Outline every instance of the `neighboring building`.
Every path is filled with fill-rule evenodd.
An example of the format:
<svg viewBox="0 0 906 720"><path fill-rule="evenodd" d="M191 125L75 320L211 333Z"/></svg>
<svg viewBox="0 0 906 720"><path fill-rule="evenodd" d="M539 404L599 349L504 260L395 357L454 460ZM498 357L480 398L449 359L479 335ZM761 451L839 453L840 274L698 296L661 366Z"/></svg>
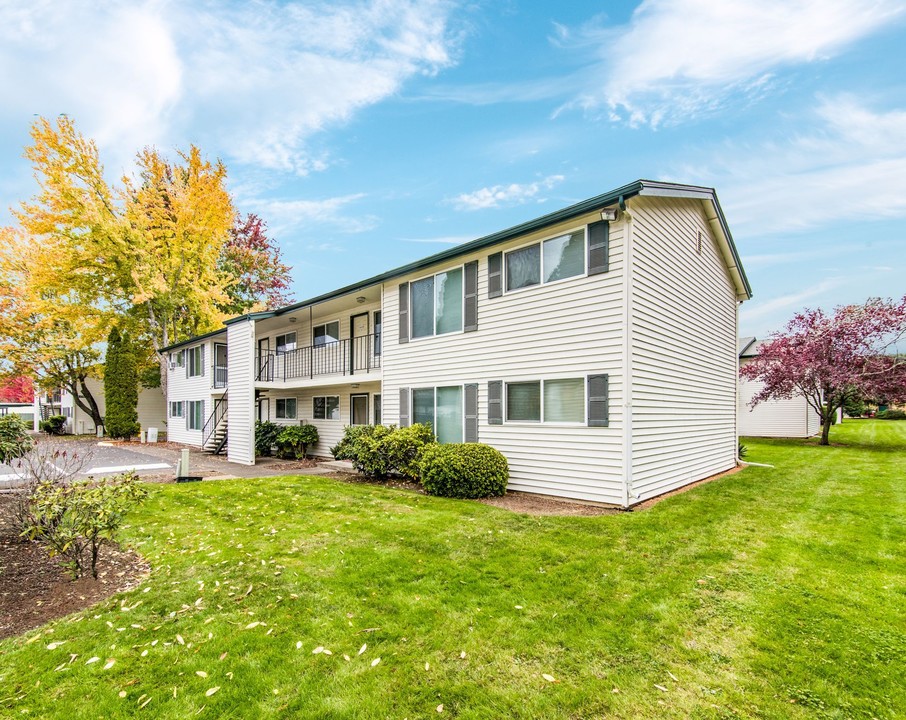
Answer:
<svg viewBox="0 0 906 720"><path fill-rule="evenodd" d="M169 438L214 449L218 431L225 437L230 461L254 464L254 421L262 418L281 424L314 423L322 437L312 452L326 457L347 424L431 422L441 442L478 441L497 447L509 461L512 489L628 506L736 466L737 304L752 294L715 193L708 188L641 180L600 196L304 302L230 319L225 330L171 346L168 384Z"/></svg>
<svg viewBox="0 0 906 720"><path fill-rule="evenodd" d="M38 423L51 415L63 415L66 419L65 432L75 434L96 434L97 429L90 415L79 408L70 392L58 389L42 398L36 393L35 430L39 430ZM164 394L161 388L140 388L137 407L139 423L143 431L155 426L161 432L165 431L167 418ZM101 417L106 412L103 380L88 378L85 384L97 403Z"/></svg>
<svg viewBox="0 0 906 720"><path fill-rule="evenodd" d="M821 431L820 416L808 403L805 397L800 395L786 399L765 401L753 407L750 403L753 397L762 389L763 385L760 381L740 378L738 406L739 432L740 436L803 438L812 436ZM757 357L760 344L755 337L739 338L738 346L740 367L744 366Z"/></svg>
<svg viewBox="0 0 906 720"><path fill-rule="evenodd" d="M32 402L25 403L15 402L0 402L0 417L8 415L18 415L22 421L28 424L32 424L34 417L34 410Z"/></svg>

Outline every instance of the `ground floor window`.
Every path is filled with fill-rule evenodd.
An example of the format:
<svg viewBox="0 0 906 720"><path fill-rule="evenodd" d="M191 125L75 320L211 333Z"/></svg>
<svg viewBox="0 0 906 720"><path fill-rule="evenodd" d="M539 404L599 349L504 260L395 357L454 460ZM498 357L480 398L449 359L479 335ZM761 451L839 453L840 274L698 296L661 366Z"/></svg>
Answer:
<svg viewBox="0 0 906 720"><path fill-rule="evenodd" d="M340 420L339 396L319 396L313 398L313 418L324 420Z"/></svg>
<svg viewBox="0 0 906 720"><path fill-rule="evenodd" d="M461 386L430 388L415 388L412 392L412 418L415 423L430 423L439 442L446 443L463 443L463 391Z"/></svg>
<svg viewBox="0 0 906 720"><path fill-rule="evenodd" d="M204 401L187 401L186 406L187 428L190 430L202 430L204 423Z"/></svg>
<svg viewBox="0 0 906 720"><path fill-rule="evenodd" d="M295 419L297 415L297 402L296 398L278 398L276 401L276 419Z"/></svg>
<svg viewBox="0 0 906 720"><path fill-rule="evenodd" d="M513 422L540 422L557 423L585 423L585 378L571 378L551 380L506 383L506 420Z"/></svg>
<svg viewBox="0 0 906 720"><path fill-rule="evenodd" d="M183 401L172 401L169 403L170 417L176 418L183 417Z"/></svg>

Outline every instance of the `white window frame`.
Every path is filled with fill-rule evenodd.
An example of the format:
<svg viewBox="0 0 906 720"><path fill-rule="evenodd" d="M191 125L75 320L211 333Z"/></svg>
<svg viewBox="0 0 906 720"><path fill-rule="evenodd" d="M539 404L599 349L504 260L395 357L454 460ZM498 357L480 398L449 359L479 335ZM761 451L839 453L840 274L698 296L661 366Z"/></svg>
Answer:
<svg viewBox="0 0 906 720"><path fill-rule="evenodd" d="M204 373L204 369L202 357L203 355L202 344L198 344L186 350L188 357L186 358L187 372L187 378L203 377Z"/></svg>
<svg viewBox="0 0 906 720"><path fill-rule="evenodd" d="M320 348L335 344L340 342L341 328L341 322L339 318L334 319L311 325L311 346L314 348ZM335 323L337 324L337 340L334 342L326 342L319 345L315 345L315 330Z"/></svg>
<svg viewBox="0 0 906 720"><path fill-rule="evenodd" d="M462 419L461 426L463 440L460 442L465 442L466 430L465 403L465 383L454 383L450 384L427 386L419 386L410 388L409 397L409 417L412 424L416 424L415 413L415 392L418 390L427 390L429 389L433 391L433 408L432 431L437 439L437 388L445 388L456 387L460 388L462 405L461 410L461 415Z"/></svg>
<svg viewBox="0 0 906 720"><path fill-rule="evenodd" d="M175 368L184 368L184 360L185 354L184 350L180 350L170 354L170 359Z"/></svg>
<svg viewBox="0 0 906 720"><path fill-rule="evenodd" d="M465 324L465 277L464 264L460 264L430 274L424 275L409 282L409 342L416 342L442 336L451 336L463 333ZM417 282L430 278L436 278L437 275L443 274L460 269L462 279L461 318L462 322L459 330L442 333L438 335L436 331L437 324L436 309L436 293L432 295L432 311L433 318L431 335L414 336L414 323L415 315L413 297L413 287ZM436 280L434 286L436 292Z"/></svg>
<svg viewBox="0 0 906 720"><path fill-rule="evenodd" d="M294 420L298 418L298 398L294 397L280 397L275 398L274 417L278 420ZM287 402L292 400L294 412L291 416L287 414ZM283 415L280 414L280 403L283 402Z"/></svg>
<svg viewBox="0 0 906 720"><path fill-rule="evenodd" d="M297 349L298 349L298 333L294 330L290 330L274 336L275 355L281 355L290 353ZM290 336L291 334L294 339L291 348L280 350L281 346L279 342L279 338L286 338ZM286 348L289 343L284 343L283 347Z"/></svg>
<svg viewBox="0 0 906 720"><path fill-rule="evenodd" d="M580 376L548 377L503 381L503 395L502 399L503 407L504 424L519 426L523 425L534 426L541 425L571 427L588 427L588 374ZM582 414L582 420L564 422L544 421L544 382L560 380L582 380L583 393ZM539 420L509 420L508 406L509 384L540 383L540 389Z"/></svg>
<svg viewBox="0 0 906 720"><path fill-rule="evenodd" d="M342 421L342 417L340 407L340 396L336 395L319 395L312 397L312 418L317 420L330 421ZM336 399L337 405L337 418L328 417L327 398L332 398ZM315 406L315 402L319 399L324 399L324 409L325 417L317 417Z"/></svg>
<svg viewBox="0 0 906 720"><path fill-rule="evenodd" d="M184 401L170 401L168 409L169 411L169 417L174 418L184 418Z"/></svg>
<svg viewBox="0 0 906 720"><path fill-rule="evenodd" d="M511 294L546 286L550 286L582 278L588 277L588 225L586 224L551 235L542 239L527 243L504 251L501 266L501 284L504 294ZM579 231L583 231L583 272L579 274L558 280L544 281L544 243L556 239L573 234ZM539 245L539 283L518 288L512 290L508 289L507 276L507 260L509 255L535 245Z"/></svg>
<svg viewBox="0 0 906 720"><path fill-rule="evenodd" d="M185 411L187 422L187 430L199 432L203 430L205 421L204 414L204 400L191 400L186 402L186 407ZM202 409L199 418L199 427L193 427L192 424L196 416L195 410L194 409L196 405Z"/></svg>

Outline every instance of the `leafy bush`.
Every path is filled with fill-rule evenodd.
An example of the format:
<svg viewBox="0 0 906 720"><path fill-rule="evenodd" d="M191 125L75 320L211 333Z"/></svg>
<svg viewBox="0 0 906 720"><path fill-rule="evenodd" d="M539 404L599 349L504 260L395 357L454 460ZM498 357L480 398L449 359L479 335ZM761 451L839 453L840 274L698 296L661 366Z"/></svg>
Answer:
<svg viewBox="0 0 906 720"><path fill-rule="evenodd" d="M63 434L66 421L66 417L62 415L55 416L49 416L47 420L41 421L39 427L44 432L51 435L61 435Z"/></svg>
<svg viewBox="0 0 906 720"><path fill-rule="evenodd" d="M436 442L429 425L417 423L404 428L398 428L394 425L386 426L348 426L341 441L330 450L336 459L350 460L357 471L374 478L383 479L393 474L401 475L414 479L418 479L418 463L422 449L427 445Z"/></svg>
<svg viewBox="0 0 906 720"><path fill-rule="evenodd" d="M462 444L435 444L424 447L419 465L421 480L426 491L432 495L457 498L478 498L504 495L509 477L507 461L504 456L494 448L480 443L464 443Z"/></svg>
<svg viewBox="0 0 906 720"><path fill-rule="evenodd" d="M282 431L283 426L267 421L257 421L255 428L255 450L256 456L271 456L273 449L277 444L277 439Z"/></svg>
<svg viewBox="0 0 906 720"><path fill-rule="evenodd" d="M876 418L886 420L906 420L906 411L895 409L888 409L888 410L876 413Z"/></svg>
<svg viewBox="0 0 906 720"><path fill-rule="evenodd" d="M74 579L84 574L88 562L93 577L97 579L97 562L102 546L114 542L127 513L146 499L147 493L134 472L96 481L90 478L86 481L64 484L44 482L37 487L30 500L31 520L23 534L32 539L45 542L51 555L63 557Z"/></svg>
<svg viewBox="0 0 906 720"><path fill-rule="evenodd" d="M0 417L0 463L8 463L12 460L21 457L34 447L34 441L28 434L28 426L16 413Z"/></svg>
<svg viewBox="0 0 906 720"><path fill-rule="evenodd" d="M319 434L316 426L309 424L284 427L277 438L278 455L283 458L303 459L307 454L307 447L319 442Z"/></svg>
<svg viewBox="0 0 906 720"><path fill-rule="evenodd" d="M334 446L330 448L331 455L337 460L354 460L354 446L356 441L360 436L370 434L374 432L376 426L372 425L352 425L344 427L344 434L341 440Z"/></svg>
<svg viewBox="0 0 906 720"><path fill-rule="evenodd" d="M740 442L738 445L738 455L739 459L743 459L747 455L748 451L748 447Z"/></svg>

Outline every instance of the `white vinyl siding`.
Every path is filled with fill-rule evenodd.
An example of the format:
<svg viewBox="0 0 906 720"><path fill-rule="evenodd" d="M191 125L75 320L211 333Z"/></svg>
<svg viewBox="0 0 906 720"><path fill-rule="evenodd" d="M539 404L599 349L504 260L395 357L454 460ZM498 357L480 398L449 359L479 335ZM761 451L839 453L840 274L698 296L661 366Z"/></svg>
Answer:
<svg viewBox="0 0 906 720"><path fill-rule="evenodd" d="M228 350L227 359L229 380L227 414L228 428L227 458L232 462L249 465L255 463L254 438L255 416L254 360L256 349L255 322L251 320L244 320L227 326Z"/></svg>
<svg viewBox="0 0 906 720"><path fill-rule="evenodd" d="M736 292L699 200L663 198L634 198L629 205L632 216L632 294L630 300L631 326L632 427L630 502L650 498L736 466L737 317Z"/></svg>
<svg viewBox="0 0 906 720"><path fill-rule="evenodd" d="M206 375L187 377L187 368L183 366L172 370L168 369L167 380L167 401L176 402L204 399L207 408L212 408L214 403L212 392L212 378ZM187 410L184 406L182 418L169 418L165 426L168 440L194 446L200 446L202 437L201 431L188 429L185 417ZM226 343L226 332L192 346L199 349L203 346L205 350L198 352L206 358L213 357L213 343ZM184 363L188 363L188 352L181 350L177 354L184 352ZM167 410L166 403L161 403L164 414Z"/></svg>
<svg viewBox="0 0 906 720"><path fill-rule="evenodd" d="M753 408L750 404L752 397L760 391L763 385L759 380L739 380L738 423L740 436L805 438L817 434L820 430L820 420L817 412L813 410L804 397L800 395L785 399L768 401L760 403ZM741 359L739 364L744 365L751 360Z"/></svg>
<svg viewBox="0 0 906 720"><path fill-rule="evenodd" d="M400 387L410 388L478 384L478 441L498 448L509 460L511 489L622 504L622 302L622 223L612 223L610 238L610 272L539 285L529 290L488 298L488 255L567 235L586 223L600 221L600 213L591 214L457 259L456 267L473 260L478 260L477 331L435 337L431 342L398 343L399 283L417 281L421 275L401 277L384 285L384 318L382 414L385 423L399 422ZM610 427L589 427L579 424L552 425L543 423L488 425L487 381L511 382L577 378L598 373L609 375Z"/></svg>

